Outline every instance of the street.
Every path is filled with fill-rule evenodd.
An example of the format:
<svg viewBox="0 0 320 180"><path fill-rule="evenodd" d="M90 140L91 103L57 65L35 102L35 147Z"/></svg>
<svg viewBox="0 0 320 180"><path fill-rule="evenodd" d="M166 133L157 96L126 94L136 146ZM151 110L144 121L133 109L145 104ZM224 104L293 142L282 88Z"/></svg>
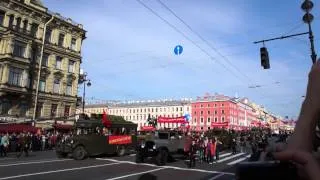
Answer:
<svg viewBox="0 0 320 180"><path fill-rule="evenodd" d="M102 180L106 179L111 180L121 179L136 180L143 174L150 173L156 176L158 180L177 179L216 179L220 180L229 179L234 179L235 164L246 160L249 156L246 154L241 153L234 155L228 152L221 153L221 158L215 163L211 165L204 163L197 163L196 168L188 169L184 161L179 159L169 163L165 166L157 166L151 163L136 164L134 161L135 157L135 154L133 154L121 157L111 157L89 158L82 161L78 161L71 159L58 159L55 155L55 151L45 151L43 152L34 152L30 154L30 157L22 157L18 159L12 154L5 158L0 158L0 180L14 179L37 180L44 179L48 180L65 179L87 179Z"/></svg>

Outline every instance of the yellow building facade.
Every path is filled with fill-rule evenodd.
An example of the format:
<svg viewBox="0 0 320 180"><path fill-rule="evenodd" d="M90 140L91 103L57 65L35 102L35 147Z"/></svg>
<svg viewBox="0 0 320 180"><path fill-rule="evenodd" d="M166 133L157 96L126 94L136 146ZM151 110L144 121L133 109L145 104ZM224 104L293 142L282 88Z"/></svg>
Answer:
<svg viewBox="0 0 320 180"><path fill-rule="evenodd" d="M58 14L50 12L42 3L40 0L1 0L0 3L0 120L13 121L19 119L32 119L35 113L36 120L47 119L53 119L59 117L70 117L75 115L81 59L81 50L82 42L85 38L86 31L84 30L82 25L74 22L69 18L65 18ZM34 111L36 102L37 87L38 85L38 98L36 111ZM46 32L44 29L46 22L47 24ZM44 47L42 52L42 42L44 42ZM42 61L39 61L42 53ZM39 69L41 73L39 77Z"/></svg>

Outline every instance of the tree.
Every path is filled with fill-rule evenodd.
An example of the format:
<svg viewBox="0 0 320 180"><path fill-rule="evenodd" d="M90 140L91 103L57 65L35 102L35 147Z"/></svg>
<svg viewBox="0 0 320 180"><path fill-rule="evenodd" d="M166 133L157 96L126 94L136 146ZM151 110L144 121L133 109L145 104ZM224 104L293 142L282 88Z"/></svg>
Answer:
<svg viewBox="0 0 320 180"><path fill-rule="evenodd" d="M151 116L149 113L148 116L147 122L149 126L152 125L150 126L156 127L157 125L157 119L155 118L151 118Z"/></svg>

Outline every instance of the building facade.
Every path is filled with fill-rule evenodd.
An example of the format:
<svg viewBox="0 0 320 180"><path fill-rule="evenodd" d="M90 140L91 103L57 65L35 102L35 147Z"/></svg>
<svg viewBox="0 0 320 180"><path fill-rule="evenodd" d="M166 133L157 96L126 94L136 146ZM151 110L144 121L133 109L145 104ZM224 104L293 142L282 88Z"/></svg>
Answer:
<svg viewBox="0 0 320 180"><path fill-rule="evenodd" d="M78 82L80 70L82 41L85 39L86 32L81 25L74 22L69 18L65 18L58 14L50 12L39 0L1 0L0 5L0 113L1 117L29 119L33 118L35 106L35 100L37 85L39 88L38 100L35 116L36 120L45 119L52 119L58 117L69 117L75 114L77 95ZM44 35L44 44L42 61L39 60L42 52L42 43ZM51 18L52 20L47 26L46 32L44 32L44 26ZM40 70L40 79L38 76Z"/></svg>
<svg viewBox="0 0 320 180"><path fill-rule="evenodd" d="M151 118L166 117L179 117L183 116L187 114L191 114L191 100L183 100L179 101L175 100L151 100L149 101L138 101L123 103L113 103L97 105L89 105L85 106L85 113L90 116L90 114L96 113L97 114L101 114L105 110L108 114L113 115L122 116L125 120L130 121L137 124L139 130L143 126L149 125L147 121L149 114ZM175 124L162 124L161 128L175 128L179 125ZM160 129L160 124L159 127Z"/></svg>
<svg viewBox="0 0 320 180"><path fill-rule="evenodd" d="M257 120L255 113L254 108L251 107L246 99L242 99L240 100L236 98L232 98L222 95L215 94L217 95L211 96L199 97L196 101L191 104L192 110L192 121L190 125L193 130L200 131L204 131L209 130L215 127L217 127L216 124L227 124L226 128L235 129L239 130L251 126L251 122Z"/></svg>

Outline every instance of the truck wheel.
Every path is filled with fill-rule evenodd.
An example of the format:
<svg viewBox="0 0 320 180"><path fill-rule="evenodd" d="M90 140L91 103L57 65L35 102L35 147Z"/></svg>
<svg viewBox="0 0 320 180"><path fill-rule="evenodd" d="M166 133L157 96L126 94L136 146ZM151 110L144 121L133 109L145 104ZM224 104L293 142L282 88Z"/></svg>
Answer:
<svg viewBox="0 0 320 180"><path fill-rule="evenodd" d="M136 155L135 159L136 163L143 163L144 161L143 154L139 152L137 152Z"/></svg>
<svg viewBox="0 0 320 180"><path fill-rule="evenodd" d="M118 147L117 151L117 155L120 156L120 157L125 155L126 154L126 150L124 146L119 146L121 147Z"/></svg>
<svg viewBox="0 0 320 180"><path fill-rule="evenodd" d="M156 157L156 164L160 166L165 165L167 162L168 156L168 152L166 150L162 149L162 151L161 149Z"/></svg>
<svg viewBox="0 0 320 180"><path fill-rule="evenodd" d="M72 154L74 159L77 160L81 160L85 159L85 158L87 154L87 153L84 147L82 146L78 146L73 150L73 154Z"/></svg>
<svg viewBox="0 0 320 180"><path fill-rule="evenodd" d="M56 151L56 156L59 158L66 158L68 154L67 153L57 152Z"/></svg>

